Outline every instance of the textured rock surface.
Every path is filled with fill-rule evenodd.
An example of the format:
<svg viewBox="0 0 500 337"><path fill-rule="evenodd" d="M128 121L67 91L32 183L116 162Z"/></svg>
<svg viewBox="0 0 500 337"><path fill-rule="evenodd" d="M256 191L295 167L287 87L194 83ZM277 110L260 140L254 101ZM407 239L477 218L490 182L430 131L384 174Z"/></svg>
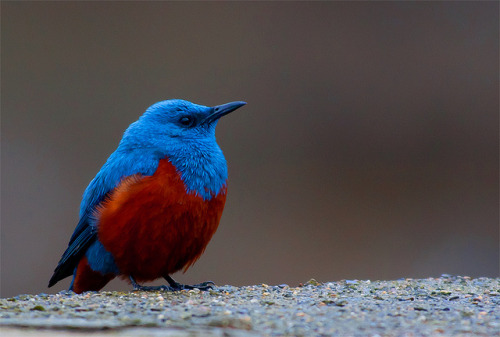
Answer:
<svg viewBox="0 0 500 337"><path fill-rule="evenodd" d="M319 283L313 280L300 287L258 285L243 287L223 286L207 292L185 291L171 293L149 292L106 292L77 295L71 292L63 292L53 295L23 295L0 300L0 332L2 336L63 336L91 331L93 336L279 336L283 335L304 336L377 336L498 336L500 332L500 279L443 276L441 278L417 279L405 279L393 281L368 281L346 280L337 282Z"/></svg>

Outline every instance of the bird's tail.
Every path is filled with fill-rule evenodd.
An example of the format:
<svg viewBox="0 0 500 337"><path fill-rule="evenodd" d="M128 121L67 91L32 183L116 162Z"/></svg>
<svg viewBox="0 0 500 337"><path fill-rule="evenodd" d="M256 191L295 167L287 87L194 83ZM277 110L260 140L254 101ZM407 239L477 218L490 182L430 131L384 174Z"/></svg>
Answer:
<svg viewBox="0 0 500 337"><path fill-rule="evenodd" d="M70 291L71 290L78 294L87 291L98 291L102 289L108 282L115 278L115 274L104 274L104 275L97 271L92 270L89 265L86 257L83 257L80 261L75 271L74 277L70 287Z"/></svg>

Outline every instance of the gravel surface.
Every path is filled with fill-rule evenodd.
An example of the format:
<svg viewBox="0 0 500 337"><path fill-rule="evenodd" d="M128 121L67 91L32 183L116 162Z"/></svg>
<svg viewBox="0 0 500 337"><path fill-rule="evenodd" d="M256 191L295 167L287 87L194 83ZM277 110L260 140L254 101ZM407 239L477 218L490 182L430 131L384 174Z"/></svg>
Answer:
<svg viewBox="0 0 500 337"><path fill-rule="evenodd" d="M240 287L222 286L206 292L195 290L168 293L162 292L91 292L77 295L72 292L61 292L57 294L21 295L12 298L0 299L0 334L5 337L18 336L60 336L89 334L97 336L318 336L500 336L500 279L443 276L439 278L417 279L404 279L393 281L369 281L347 280L323 283L312 280L298 287L261 285Z"/></svg>

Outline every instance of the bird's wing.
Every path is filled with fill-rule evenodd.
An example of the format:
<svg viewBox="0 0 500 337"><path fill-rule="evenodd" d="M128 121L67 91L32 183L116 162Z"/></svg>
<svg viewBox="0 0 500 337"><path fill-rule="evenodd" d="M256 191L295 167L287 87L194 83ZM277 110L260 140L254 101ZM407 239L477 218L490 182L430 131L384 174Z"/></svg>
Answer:
<svg viewBox="0 0 500 337"><path fill-rule="evenodd" d="M59 281L73 274L74 270L78 263L81 257L85 252L90 244L95 240L96 234L93 227L88 225L87 219L81 218L76 228L79 228L79 234L70 241L68 247L63 254L49 282L48 287L52 286Z"/></svg>
<svg viewBox="0 0 500 337"><path fill-rule="evenodd" d="M158 160L153 156L147 156L145 152L138 155L128 153L114 152L84 192L80 210L80 219L71 237L67 248L63 254L49 282L49 287L61 280L73 274L75 268L82 257L90 245L97 238L97 229L94 224L94 212L96 208L114 189L119 184L121 180L129 176L139 174L145 176L153 174L158 165Z"/></svg>

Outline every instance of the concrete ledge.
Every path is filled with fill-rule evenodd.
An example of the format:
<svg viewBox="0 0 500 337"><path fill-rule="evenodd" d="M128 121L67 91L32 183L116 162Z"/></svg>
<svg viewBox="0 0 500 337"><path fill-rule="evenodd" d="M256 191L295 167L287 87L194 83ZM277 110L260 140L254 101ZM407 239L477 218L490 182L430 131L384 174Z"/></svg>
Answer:
<svg viewBox="0 0 500 337"><path fill-rule="evenodd" d="M79 295L69 292L55 294L23 295L0 300L0 333L2 337L21 336L64 336L89 333L96 337L109 336L278 336L286 335L301 336L367 336L500 336L500 278L483 278L455 277L444 275L439 278L417 279L404 279L392 281L369 281L347 280L323 283L312 280L299 287L261 285L241 287L225 286L206 292L195 290L170 293L158 292L91 292Z"/></svg>

